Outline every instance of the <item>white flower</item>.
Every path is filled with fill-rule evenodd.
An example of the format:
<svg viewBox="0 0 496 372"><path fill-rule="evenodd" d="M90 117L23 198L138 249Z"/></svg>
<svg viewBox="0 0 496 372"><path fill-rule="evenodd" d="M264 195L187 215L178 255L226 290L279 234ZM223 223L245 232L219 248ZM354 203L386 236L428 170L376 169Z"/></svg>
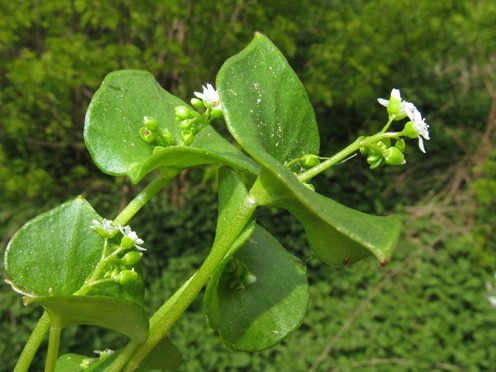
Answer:
<svg viewBox="0 0 496 372"><path fill-rule="evenodd" d="M400 113L396 116L395 120L399 120L407 116L412 120L413 120L413 115L416 110L417 112L417 110L414 104L401 99L400 90L398 89L393 88L391 92L391 97L398 99L401 103L401 108ZM381 98L378 98L378 102L382 105L386 107L388 107L389 103L390 100L385 99Z"/></svg>
<svg viewBox="0 0 496 372"><path fill-rule="evenodd" d="M416 109L413 113L413 118L411 118L414 127L418 134L419 143L419 147L421 151L425 153L425 150L422 137L427 140L430 140L428 128L429 128L429 125L425 123L425 119L423 119L420 112Z"/></svg>
<svg viewBox="0 0 496 372"><path fill-rule="evenodd" d="M491 305L495 308L496 308L496 297L494 296L487 296L487 298Z"/></svg>
<svg viewBox="0 0 496 372"><path fill-rule="evenodd" d="M201 99L204 103L206 107L212 107L212 109L216 108L220 108L220 98L217 90L215 90L211 84L207 83L207 87L203 86L203 93L198 92L194 92L195 96Z"/></svg>
<svg viewBox="0 0 496 372"><path fill-rule="evenodd" d="M144 241L137 236L136 232L132 231L130 227L131 226L125 226L123 227L119 225L119 229L124 236L123 239L127 237L127 238L131 239L135 248L141 251L146 251L146 249L140 246L138 246L144 243Z"/></svg>
<svg viewBox="0 0 496 372"><path fill-rule="evenodd" d="M111 220L103 219L102 223L101 224L98 220L94 219L93 224L90 228L96 230L99 235L105 238L114 237L118 229L117 227L111 225L112 221Z"/></svg>

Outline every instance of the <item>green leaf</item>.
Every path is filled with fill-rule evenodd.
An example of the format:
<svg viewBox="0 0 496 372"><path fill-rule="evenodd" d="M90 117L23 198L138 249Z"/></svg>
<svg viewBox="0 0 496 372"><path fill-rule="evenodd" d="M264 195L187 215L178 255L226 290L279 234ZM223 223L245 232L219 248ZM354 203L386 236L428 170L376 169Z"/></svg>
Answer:
<svg viewBox="0 0 496 372"><path fill-rule="evenodd" d="M168 129L177 144L181 138L181 131L175 119L174 107L186 104L183 101L162 89L152 75L145 71L124 70L111 73L106 77L92 99L86 115L84 134L86 144L96 164L103 172L113 175L128 175L135 184L148 173L159 167L171 167L175 169L182 169L193 165L215 163L225 164L252 174L259 173L256 165L209 126L197 133L193 142L189 147L172 146L153 154L154 146L141 139L139 131L143 124L143 116L150 116L158 121L161 129Z"/></svg>
<svg viewBox="0 0 496 372"><path fill-rule="evenodd" d="M83 370L81 366L83 362L91 358L84 355L75 354L70 352L69 354L65 354L60 356L57 360L55 368L55 372L78 372Z"/></svg>
<svg viewBox="0 0 496 372"><path fill-rule="evenodd" d="M256 33L254 39L241 53L228 59L220 70L217 79L217 85L228 128L239 144L256 160L264 163L263 159L268 156L283 163L309 153L318 154L319 148L319 135L314 112L305 89L281 52L262 34Z"/></svg>
<svg viewBox="0 0 496 372"><path fill-rule="evenodd" d="M140 367L136 370L137 372L151 370L176 370L181 364L183 359L181 354L174 344L166 336L157 344L147 356ZM92 358L83 355L73 354L66 354L59 357L56 364L55 372L104 372L119 355L119 351L117 351L101 359L96 356ZM89 366L85 368L81 367L81 364L86 361Z"/></svg>
<svg viewBox="0 0 496 372"><path fill-rule="evenodd" d="M398 240L403 216L393 215L384 217L371 215L354 210L321 195L309 189L300 182L295 175L282 165L274 162L263 169L257 181L260 192L256 198L259 203L266 205L278 206L289 210L303 225L310 245L315 254L326 263L336 266L341 266L354 263L372 254L384 265L389 261Z"/></svg>
<svg viewBox="0 0 496 372"><path fill-rule="evenodd" d="M104 241L91 227L94 219L103 220L81 196L60 206L29 221L15 233L6 249L4 264L11 283L14 289L26 295L33 296L70 296L80 289L101 258ZM92 287L91 294L103 295L131 300L141 305L143 304L144 289L142 275L139 275L138 280L122 286L116 282L108 282ZM139 263L134 266L136 271L141 272Z"/></svg>
<svg viewBox="0 0 496 372"><path fill-rule="evenodd" d="M266 231L258 225L247 243L237 251L233 258L246 266L248 270L256 276L256 282L246 285L243 289L233 290L228 287L233 274L223 270L230 260L226 258L221 265L222 270L217 270L208 284L205 296L205 312L210 326L218 331L224 343L231 349L254 352L273 347L291 334L300 326L306 311L309 297L307 280L304 268Z"/></svg>
<svg viewBox="0 0 496 372"><path fill-rule="evenodd" d="M145 341L148 335L149 323L147 315L142 307L131 301L109 297L99 296L51 296L49 297L25 297L24 300L26 304L35 303L39 303L46 309L50 317L51 321L59 324L63 327L80 324L93 325L111 329L126 335L135 341L141 343Z"/></svg>
<svg viewBox="0 0 496 372"><path fill-rule="evenodd" d="M252 192L259 204L286 208L297 217L304 226L310 244L315 253L327 263L339 266L357 261L373 253L383 264L388 260L398 239L401 222L401 218L397 216L380 217L368 215L348 208L308 189L297 178L284 164L307 153L318 154L318 135L313 112L303 87L287 62L274 45L264 35L256 34L254 40L242 52L225 63L219 72L217 83L228 127L235 138L242 146L262 167L256 186L257 190Z"/></svg>
<svg viewBox="0 0 496 372"><path fill-rule="evenodd" d="M181 364L183 360L182 356L180 352L174 344L170 341L168 337L164 337L147 356L143 362L143 363L137 370L137 372L142 371L153 370L157 369L162 370L174 370L178 368Z"/></svg>

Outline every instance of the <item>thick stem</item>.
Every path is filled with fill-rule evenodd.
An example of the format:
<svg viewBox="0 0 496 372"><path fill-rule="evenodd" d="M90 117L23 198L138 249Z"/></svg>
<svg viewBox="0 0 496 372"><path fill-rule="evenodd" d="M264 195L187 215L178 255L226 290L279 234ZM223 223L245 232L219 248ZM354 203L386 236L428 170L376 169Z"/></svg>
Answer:
<svg viewBox="0 0 496 372"><path fill-rule="evenodd" d="M48 315L45 311L42 316L39 320L35 328L31 334L19 358L15 367L14 372L27 372L36 352L44 337L50 327L50 320Z"/></svg>
<svg viewBox="0 0 496 372"><path fill-rule="evenodd" d="M141 363L148 354L166 334L172 326L187 308L204 286L227 253L252 216L257 206L256 202L252 197L248 196L240 207L236 216L231 222L225 232L216 243L200 268L165 304L160 307L150 320L150 329L147 341L141 345L137 345L132 342L127 346L112 365L108 372L115 372L120 371L126 360L128 360L123 371L128 372L134 371Z"/></svg>
<svg viewBox="0 0 496 372"><path fill-rule="evenodd" d="M173 178L180 172L178 171L174 171L164 176L162 175L155 179L132 200L121 212L114 220L113 223L114 226L122 225L122 226L126 225L129 221L141 208Z"/></svg>
<svg viewBox="0 0 496 372"><path fill-rule="evenodd" d="M52 322L50 328L49 339L48 352L45 367L45 372L54 372L58 354L58 352L60 343L61 325L59 322Z"/></svg>

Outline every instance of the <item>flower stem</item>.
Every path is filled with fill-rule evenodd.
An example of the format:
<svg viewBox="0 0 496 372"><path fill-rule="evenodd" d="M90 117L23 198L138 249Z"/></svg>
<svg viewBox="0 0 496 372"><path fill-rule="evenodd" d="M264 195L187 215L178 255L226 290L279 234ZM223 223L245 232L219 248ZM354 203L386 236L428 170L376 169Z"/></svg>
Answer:
<svg viewBox="0 0 496 372"><path fill-rule="evenodd" d="M161 175L155 179L132 200L121 212L114 220L112 224L115 226L126 225L129 221L147 202L178 174L180 170L172 172L166 176Z"/></svg>
<svg viewBox="0 0 496 372"><path fill-rule="evenodd" d="M298 179L302 182L304 182L314 177L322 172L327 169L338 163L352 154L359 149L359 148L378 141L384 138L398 138L400 135L400 133L393 133L378 133L374 135L367 137L363 137L359 138L347 147L323 162L305 172L298 175Z"/></svg>
<svg viewBox="0 0 496 372"><path fill-rule="evenodd" d="M141 363L148 354L166 334L172 326L184 312L207 282L248 222L256 209L257 205L254 199L249 195L240 207L236 216L230 223L225 232L215 243L212 248L210 253L200 268L177 292L164 303L150 319L150 326L149 335L145 343L140 345L132 341L126 346L119 356L110 367L109 372L115 372L120 371L123 366L123 371L128 372L134 371Z"/></svg>
<svg viewBox="0 0 496 372"><path fill-rule="evenodd" d="M50 327L50 319L47 313L45 311L42 316L39 320L35 328L31 334L19 358L15 367L14 372L27 372L36 352L44 337Z"/></svg>
<svg viewBox="0 0 496 372"><path fill-rule="evenodd" d="M49 340L48 350L47 357L45 367L45 372L52 372L55 370L55 366L58 354L59 345L60 345L61 324L58 322L52 322L50 327Z"/></svg>

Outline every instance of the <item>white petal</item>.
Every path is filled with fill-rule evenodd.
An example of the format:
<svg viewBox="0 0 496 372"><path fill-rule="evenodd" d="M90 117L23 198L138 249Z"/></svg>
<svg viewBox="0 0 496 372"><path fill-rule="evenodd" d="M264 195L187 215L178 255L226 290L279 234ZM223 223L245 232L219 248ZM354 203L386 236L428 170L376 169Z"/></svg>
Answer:
<svg viewBox="0 0 496 372"><path fill-rule="evenodd" d="M419 146L420 150L424 153L426 153L424 146L422 137L420 136L418 136L419 142Z"/></svg>
<svg viewBox="0 0 496 372"><path fill-rule="evenodd" d="M385 107L387 107L389 103L389 100L381 98L378 98L378 102Z"/></svg>
<svg viewBox="0 0 496 372"><path fill-rule="evenodd" d="M393 97L399 99L401 102L401 97L399 89L397 89L393 88L391 92L391 97Z"/></svg>

